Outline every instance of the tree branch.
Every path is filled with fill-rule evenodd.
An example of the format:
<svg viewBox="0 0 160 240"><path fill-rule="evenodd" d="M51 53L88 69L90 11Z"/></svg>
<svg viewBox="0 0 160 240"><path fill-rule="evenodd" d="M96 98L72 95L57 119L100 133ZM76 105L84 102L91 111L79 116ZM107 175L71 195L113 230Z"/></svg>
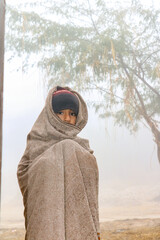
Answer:
<svg viewBox="0 0 160 240"><path fill-rule="evenodd" d="M141 81L149 88L160 98L160 95L157 90L156 90L147 82L146 81L143 76L142 78L138 73L137 75L136 70L132 69L128 67Z"/></svg>
<svg viewBox="0 0 160 240"><path fill-rule="evenodd" d="M160 52L160 49L159 49L155 51L150 54L141 64L143 65L150 57L156 53ZM153 44L153 43L152 42L152 44Z"/></svg>
<svg viewBox="0 0 160 240"><path fill-rule="evenodd" d="M123 62L123 65L124 69L126 69L126 68L133 72L145 85L149 88L160 98L160 95L158 91L156 90L147 82L146 81L144 78L145 77L142 77L137 73L135 69L133 69L126 64L124 63L121 56L120 55L121 63ZM141 65L137 60L135 57L136 62L138 67L142 66Z"/></svg>
<svg viewBox="0 0 160 240"><path fill-rule="evenodd" d="M121 63L126 74L129 80L133 85L133 87L137 95L141 105L141 113L146 120L148 119L148 115L146 109L142 98L135 85L131 77L126 68L127 68L127 67L123 60L122 56L120 56Z"/></svg>
<svg viewBox="0 0 160 240"><path fill-rule="evenodd" d="M90 2L91 1L87 0L89 7L89 12L92 23L95 30L98 35L100 36L100 34L97 28L93 19L92 14Z"/></svg>
<svg viewBox="0 0 160 240"><path fill-rule="evenodd" d="M114 94L108 90L106 90L102 88L97 86L96 84L91 83L89 84L96 87L96 89L100 89L99 90L104 92L110 95L112 95L117 98L118 98L123 101L125 101L125 99L119 96Z"/></svg>
<svg viewBox="0 0 160 240"><path fill-rule="evenodd" d="M121 58L121 62L124 68L126 74L129 79L133 84L133 86L140 102L141 106L141 109L138 105L139 113L143 116L150 128L155 138L155 141L157 145L158 157L160 162L160 132L156 126L154 121L152 120L151 119L148 115L142 98L138 90L132 80L132 79L129 74L124 64L122 57Z"/></svg>
<svg viewBox="0 0 160 240"><path fill-rule="evenodd" d="M91 89L93 89L96 90L94 89L99 89L99 90L104 92L110 95L113 95L115 97L121 99L124 103L125 99L112 93L111 92L100 87L99 87L95 84L89 83L94 86L96 87ZM137 104L135 102L136 107L135 107L130 103L128 104L137 112L141 115L141 110ZM147 128L149 129L149 127L143 122L145 121L140 120L143 125ZM90 89L92 88L88 88Z"/></svg>

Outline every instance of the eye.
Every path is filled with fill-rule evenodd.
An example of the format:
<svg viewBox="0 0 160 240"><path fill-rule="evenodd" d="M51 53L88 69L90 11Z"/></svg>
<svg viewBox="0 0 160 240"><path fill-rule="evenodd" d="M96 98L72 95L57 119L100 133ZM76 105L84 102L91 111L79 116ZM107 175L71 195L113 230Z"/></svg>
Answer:
<svg viewBox="0 0 160 240"><path fill-rule="evenodd" d="M60 111L56 114L61 115L64 113L61 111Z"/></svg>
<svg viewBox="0 0 160 240"><path fill-rule="evenodd" d="M71 112L70 114L71 116L75 116L77 115L73 112Z"/></svg>

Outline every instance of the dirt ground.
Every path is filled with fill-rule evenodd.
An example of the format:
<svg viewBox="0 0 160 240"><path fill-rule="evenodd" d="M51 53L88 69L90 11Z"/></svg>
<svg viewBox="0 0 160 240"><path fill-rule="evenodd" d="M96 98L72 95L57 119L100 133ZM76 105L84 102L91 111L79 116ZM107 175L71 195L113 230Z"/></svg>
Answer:
<svg viewBox="0 0 160 240"><path fill-rule="evenodd" d="M160 240L160 219L130 219L132 220L127 219L125 220L119 220L101 223L101 240ZM12 229L1 229L0 232L0 239L3 240L24 240L24 229L19 228L16 228Z"/></svg>
<svg viewBox="0 0 160 240"><path fill-rule="evenodd" d="M133 219L131 220L122 220L110 222L101 223L101 240L160 240L160 219Z"/></svg>

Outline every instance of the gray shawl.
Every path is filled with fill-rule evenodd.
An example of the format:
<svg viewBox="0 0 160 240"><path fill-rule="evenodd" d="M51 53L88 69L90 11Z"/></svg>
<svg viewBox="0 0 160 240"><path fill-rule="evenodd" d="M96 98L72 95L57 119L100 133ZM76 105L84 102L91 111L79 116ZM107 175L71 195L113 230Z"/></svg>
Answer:
<svg viewBox="0 0 160 240"><path fill-rule="evenodd" d="M58 118L52 109L52 95L56 88L51 89L46 100L46 104L27 137L27 144L26 149L19 164L17 173L19 185L23 196L26 233L25 240L95 240L99 239L99 224L98 201L98 167L92 150L90 149L88 140L78 137L77 134L83 129L87 122L88 118L88 114L86 105L83 99L78 93L67 87L64 87L73 92L79 98L79 110L76 125L72 125L65 122Z"/></svg>

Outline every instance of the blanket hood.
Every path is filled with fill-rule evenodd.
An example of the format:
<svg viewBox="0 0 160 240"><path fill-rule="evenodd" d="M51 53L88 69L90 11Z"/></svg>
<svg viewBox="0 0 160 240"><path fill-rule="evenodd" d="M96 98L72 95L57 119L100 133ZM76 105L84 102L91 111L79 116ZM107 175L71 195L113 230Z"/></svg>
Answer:
<svg viewBox="0 0 160 240"><path fill-rule="evenodd" d="M76 125L72 125L68 123L62 121L54 112L52 108L52 96L55 91L57 91L57 87L54 87L49 91L44 108L43 109L35 123L30 133L34 136L39 139L47 140L54 139L52 138L59 140L69 138L75 138L77 135L84 127L87 123L88 119L88 112L86 104L80 94L68 87L63 87L66 89L74 93L77 97L79 101L79 112L77 118Z"/></svg>
<svg viewBox="0 0 160 240"><path fill-rule="evenodd" d="M28 160L28 163L33 161L34 159L45 151L51 146L63 140L67 139L71 139L75 141L91 153L94 151L90 149L89 142L87 139L81 138L76 135L83 129L87 122L88 118L88 113L86 104L80 94L68 87L63 87L66 89L74 93L78 97L79 101L79 112L77 118L76 125L72 125L68 123L62 121L54 112L52 108L52 97L53 93L57 90L56 86L49 91L44 108L38 117L27 137L27 146L24 154L21 161L22 164Z"/></svg>
<svg viewBox="0 0 160 240"><path fill-rule="evenodd" d="M72 125L62 121L62 120L57 117L52 108L52 98L53 92L57 91L57 87L55 87L50 90L47 98L45 107L47 115L47 118L51 125L53 127L60 133L70 137L74 137L83 129L86 124L88 120L88 113L86 104L80 94L68 87L62 87L70 91L76 95L79 101L79 112L77 118L76 125Z"/></svg>

